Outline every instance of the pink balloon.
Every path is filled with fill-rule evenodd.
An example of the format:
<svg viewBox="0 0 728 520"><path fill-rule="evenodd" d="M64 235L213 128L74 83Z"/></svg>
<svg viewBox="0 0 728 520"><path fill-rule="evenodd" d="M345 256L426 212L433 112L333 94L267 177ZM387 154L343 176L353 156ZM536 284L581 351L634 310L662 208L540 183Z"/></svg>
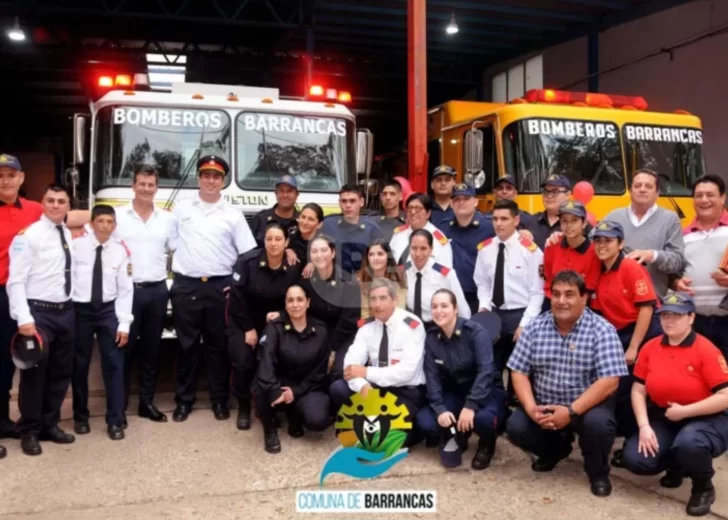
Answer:
<svg viewBox="0 0 728 520"><path fill-rule="evenodd" d="M593 186L589 183L585 181L579 181L574 187L572 191L574 199L580 202L586 206L592 199L594 195L594 190Z"/></svg>
<svg viewBox="0 0 728 520"><path fill-rule="evenodd" d="M402 205L404 209L406 201L413 192L410 182L406 178L399 176L395 177L394 176L394 180L398 181L402 187Z"/></svg>
<svg viewBox="0 0 728 520"><path fill-rule="evenodd" d="M597 222L597 220L595 216L592 212L588 211L587 212L587 220L592 227L596 226Z"/></svg>

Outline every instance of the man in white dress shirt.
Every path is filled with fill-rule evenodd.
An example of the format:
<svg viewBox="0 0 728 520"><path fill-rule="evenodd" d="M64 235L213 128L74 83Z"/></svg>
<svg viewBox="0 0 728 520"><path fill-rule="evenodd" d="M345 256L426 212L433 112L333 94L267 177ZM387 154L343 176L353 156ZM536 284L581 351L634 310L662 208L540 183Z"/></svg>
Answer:
<svg viewBox="0 0 728 520"><path fill-rule="evenodd" d="M176 367L176 406L173 416L174 422L182 422L188 418L195 400L200 355L203 348L207 358L208 383L213 412L217 420L229 419L230 364L227 352L226 328L226 293L232 282L232 272L238 256L256 247L255 239L242 213L224 200L221 193L229 168L227 162L219 156L209 155L201 158L198 163L198 175L199 192L194 199L181 201L175 205L173 212L175 230L173 235L177 245L172 264L174 280L170 293L173 309L174 325L180 345Z"/></svg>
<svg viewBox="0 0 728 520"><path fill-rule="evenodd" d="M44 212L41 218L16 236L9 249L10 263L7 287L11 317L18 322L18 333L24 336L35 336L40 330L47 343L48 355L37 366L20 371L20 380L18 401L21 417L17 424L23 452L28 455L41 455L39 440L48 440L61 444L74 443L75 437L59 429L60 410L72 377L73 363L74 313L71 298L73 288L72 275L72 246L71 233L63 222L70 208L70 197L66 189L52 184L47 190L42 202Z"/></svg>
<svg viewBox="0 0 728 520"><path fill-rule="evenodd" d="M130 204L118 208L116 212L117 224L114 237L124 242L130 251L133 264L132 278L134 283L133 321L130 330L128 343L125 349L124 380L125 396L125 411L128 406L131 372L136 360L139 367L139 397L138 416L157 422L167 422L167 416L155 407L154 399L159 363L160 346L169 297L167 282L167 256L175 247L172 234L173 218L170 212L157 208L153 202L158 189L158 173L152 165L143 165L135 171L132 187L135 195Z"/></svg>
<svg viewBox="0 0 728 520"><path fill-rule="evenodd" d="M425 404L424 348L425 332L422 322L411 313L397 307L397 285L389 279L377 278L371 282L369 297L372 316L362 321L355 338L344 359L344 378L333 382L329 391L337 410L348 401L353 392L358 392L365 396L374 388L394 394L407 407L412 421L421 407Z"/></svg>
<svg viewBox="0 0 728 520"><path fill-rule="evenodd" d="M131 324L134 318L132 311L134 291L129 251L123 243L112 237L116 225L115 210L109 205L97 205L92 209L91 220L92 232L74 239L73 296L76 318L76 334L73 378L72 382L74 427L77 434L86 434L90 432L88 402L88 375L95 336L98 343L106 397L106 412L107 434L111 440L123 440L126 421L124 410L124 353L122 349L127 343Z"/></svg>
<svg viewBox="0 0 728 520"><path fill-rule="evenodd" d="M510 200L502 200L495 204L492 216L496 236L481 243L478 247L479 251L474 272L474 280L477 287L480 311L492 311L500 316L502 323L501 339L494 346L494 364L497 381L501 381L502 374L509 357L525 326L540 314L544 298L543 280L541 276L543 261L543 253L533 241L521 237L517 230L519 223L519 209L516 203ZM513 397L512 388L509 382L509 395Z"/></svg>

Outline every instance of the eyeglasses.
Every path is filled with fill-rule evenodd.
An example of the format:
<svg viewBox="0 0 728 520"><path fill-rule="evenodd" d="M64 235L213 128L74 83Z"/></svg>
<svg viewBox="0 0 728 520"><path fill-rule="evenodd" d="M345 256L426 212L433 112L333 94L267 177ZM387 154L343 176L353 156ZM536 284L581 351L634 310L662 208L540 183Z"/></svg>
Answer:
<svg viewBox="0 0 728 520"><path fill-rule="evenodd" d="M560 194L565 194L569 192L566 190L542 190L542 195L545 197L555 197Z"/></svg>
<svg viewBox="0 0 728 520"><path fill-rule="evenodd" d="M417 214L422 212L425 211L425 208L421 206L409 206L411 207L407 207L407 212Z"/></svg>

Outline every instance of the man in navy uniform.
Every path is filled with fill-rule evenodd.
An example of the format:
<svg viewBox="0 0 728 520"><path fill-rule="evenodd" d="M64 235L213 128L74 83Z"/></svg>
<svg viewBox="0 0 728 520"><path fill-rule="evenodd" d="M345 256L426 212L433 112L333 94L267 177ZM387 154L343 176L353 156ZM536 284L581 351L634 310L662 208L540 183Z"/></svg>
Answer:
<svg viewBox="0 0 728 520"><path fill-rule="evenodd" d="M434 195L433 199L432 212L430 219L431 223L442 231L443 229L454 217L453 209L451 203L452 190L456 182L456 171L451 167L447 165L441 165L434 169L431 183L431 187Z"/></svg>
<svg viewBox="0 0 728 520"><path fill-rule="evenodd" d="M493 191L496 203L502 200L511 200L515 202L518 195L518 191L514 177L510 173L497 178L495 181ZM521 209L519 212L519 230L527 230L533 235L536 224L536 218L529 213ZM492 213L487 213L489 219Z"/></svg>
<svg viewBox="0 0 728 520"><path fill-rule="evenodd" d="M294 177L290 175L283 175L275 184L275 193L277 202L273 207L259 212L253 217L250 228L256 240L258 247L264 247L264 242L265 230L270 223L277 223L289 230L296 227L296 221L298 217L298 212L296 209L296 203L299 194L297 183Z"/></svg>
<svg viewBox="0 0 728 520"><path fill-rule="evenodd" d="M380 192L381 211L370 218L380 229L383 241L390 242L394 232L394 229L406 223L406 213L401 209L402 199L402 186L397 180L391 179L385 181Z"/></svg>
<svg viewBox="0 0 728 520"><path fill-rule="evenodd" d="M491 219L486 219L477 209L477 201L474 188L466 184L457 184L452 193L452 206L454 213L454 219L442 227L442 231L450 241L453 252L453 266L472 314L476 314L478 310L478 300L477 289L473 277L478 251L478 245L484 241L494 237L495 233Z"/></svg>
<svg viewBox="0 0 728 520"><path fill-rule="evenodd" d="M17 427L22 437L21 446L26 455L38 455L42 453L39 441L46 440L61 444L74 443L75 437L59 429L60 410L71 379L73 368L74 313L71 297L73 288L71 234L64 221L70 207L70 197L66 189L52 184L47 190L42 203L44 212L40 219L15 237L9 251L10 261L7 287L12 318L17 321L19 334L28 337L35 336L40 329L47 338L49 355L36 366L21 371L18 402L21 415Z"/></svg>
<svg viewBox="0 0 728 520"><path fill-rule="evenodd" d="M341 187L339 194L339 202L342 213L340 216L332 216L325 219L321 232L334 240L337 245L337 252L336 259L337 265L343 272L353 275L360 269L363 256L368 246L374 241L381 238L381 233L379 227L371 222L370 218L361 218L360 213L365 201L361 191L358 186L351 184Z"/></svg>

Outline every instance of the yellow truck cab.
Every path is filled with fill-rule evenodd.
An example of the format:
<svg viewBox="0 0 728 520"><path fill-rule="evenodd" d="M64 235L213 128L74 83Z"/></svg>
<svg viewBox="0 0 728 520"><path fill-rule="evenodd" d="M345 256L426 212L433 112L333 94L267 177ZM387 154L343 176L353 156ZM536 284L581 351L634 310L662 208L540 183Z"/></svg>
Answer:
<svg viewBox="0 0 728 520"><path fill-rule="evenodd" d="M532 213L542 211L541 183L551 174L567 175L573 185L585 180L593 186L595 195L587 207L599 220L615 208L627 206L630 201L628 189L633 173L640 168L650 168L658 173L661 180L659 205L676 212L685 226L694 216L691 198L694 181L706 172L702 145L703 137L700 118L681 110L671 113L649 112L644 98L548 90L530 90L524 97L505 103L450 101L429 111L428 151L430 165L447 164L458 170L458 180L471 183L476 187L481 211L490 211L494 203L493 188L496 179L506 174L514 175L519 193L517 201L521 209Z"/></svg>

